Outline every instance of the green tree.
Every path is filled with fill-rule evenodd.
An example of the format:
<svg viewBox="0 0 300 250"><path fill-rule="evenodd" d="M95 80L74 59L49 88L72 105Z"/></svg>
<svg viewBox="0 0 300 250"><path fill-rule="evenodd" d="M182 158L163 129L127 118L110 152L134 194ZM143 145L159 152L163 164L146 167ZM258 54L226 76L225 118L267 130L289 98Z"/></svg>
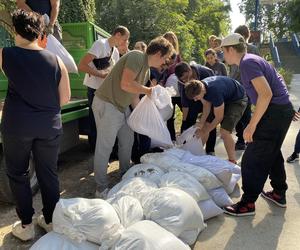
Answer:
<svg viewBox="0 0 300 250"><path fill-rule="evenodd" d="M293 0L288 3L288 11L290 18L290 29L295 32L300 32L300 0Z"/></svg>

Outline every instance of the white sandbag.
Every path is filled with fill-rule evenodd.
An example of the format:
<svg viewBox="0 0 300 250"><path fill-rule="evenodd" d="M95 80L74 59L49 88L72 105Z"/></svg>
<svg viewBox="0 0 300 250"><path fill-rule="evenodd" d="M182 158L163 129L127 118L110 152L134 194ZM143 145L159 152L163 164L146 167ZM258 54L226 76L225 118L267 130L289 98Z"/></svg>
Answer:
<svg viewBox="0 0 300 250"><path fill-rule="evenodd" d="M127 179L135 177L142 177L148 179L149 179L159 185L161 176L164 175L164 171L157 166L156 166L152 164L138 164L133 166L123 175L122 180Z"/></svg>
<svg viewBox="0 0 300 250"><path fill-rule="evenodd" d="M161 109L158 109L159 112L163 120L164 121L166 122L168 120L172 117L173 113L173 103L172 106L170 106L168 105Z"/></svg>
<svg viewBox="0 0 300 250"><path fill-rule="evenodd" d="M73 58L70 54L56 38L51 34L50 33L47 37L47 44L45 49L51 52L60 57L67 69L69 73L78 73L78 69L76 64Z"/></svg>
<svg viewBox="0 0 300 250"><path fill-rule="evenodd" d="M232 199L230 198L223 187L219 187L219 188L208 190L208 192L212 199L219 207L223 207L232 205L233 203Z"/></svg>
<svg viewBox="0 0 300 250"><path fill-rule="evenodd" d="M169 132L156 106L152 100L148 96L144 96L130 115L127 122L131 129L136 132L147 136L155 140L161 144L161 146L172 146L172 141Z"/></svg>
<svg viewBox="0 0 300 250"><path fill-rule="evenodd" d="M167 187L176 188L181 190L191 195L196 202L203 200L210 199L210 197L203 186L199 183L197 179L190 175L191 174L176 171L167 173L161 177L160 183L159 187Z"/></svg>
<svg viewBox="0 0 300 250"><path fill-rule="evenodd" d="M121 224L126 228L131 225L139 221L143 220L144 215L143 214L143 209L139 201L135 198L131 196L125 195L118 195L106 201L110 203L115 210L119 217Z"/></svg>
<svg viewBox="0 0 300 250"><path fill-rule="evenodd" d="M224 187L227 193L229 194L233 193L235 187L237 183L241 177L241 175L239 174L232 174L231 180L230 181L228 185Z"/></svg>
<svg viewBox="0 0 300 250"><path fill-rule="evenodd" d="M206 220L219 215L223 213L223 210L215 204L213 200L211 199L207 199L209 200L206 200L198 202L198 205L201 210L201 211L203 215L204 220Z"/></svg>
<svg viewBox="0 0 300 250"><path fill-rule="evenodd" d="M150 192L157 189L158 185L152 181L148 179L140 177L135 178L125 179L124 179L113 187L108 193L107 198L109 199L116 195L121 194L128 195L132 196L136 198L141 202L143 201L145 197L147 197Z"/></svg>
<svg viewBox="0 0 300 250"><path fill-rule="evenodd" d="M80 243L73 241L67 237L61 234L56 233L52 231L42 237L36 242L31 246L30 250L98 250L100 246L86 241L84 241Z"/></svg>
<svg viewBox="0 0 300 250"><path fill-rule="evenodd" d="M195 200L189 195L185 192L178 189L165 187L167 188L161 188L157 190L150 193L147 198L143 204L145 218L154 221L167 230L172 233L188 245L192 245L196 240L198 235L206 226L203 221L203 216L200 209L197 204Z"/></svg>
<svg viewBox="0 0 300 250"><path fill-rule="evenodd" d="M179 159L173 156L163 153L147 153L149 154L144 154L140 159L141 162L155 165L161 168L164 172L175 171L177 170L173 168L174 164L179 162Z"/></svg>
<svg viewBox="0 0 300 250"><path fill-rule="evenodd" d="M63 234L67 236L71 239L80 242L87 240L95 243L100 244L100 238L103 232L108 228L115 224L120 224L119 218L113 207L107 202L103 200L99 199L94 199L75 198L71 199L60 199L55 208L53 215L53 229L55 232Z"/></svg>
<svg viewBox="0 0 300 250"><path fill-rule="evenodd" d="M167 105L171 107L173 107L171 96L176 94L174 89L172 88L165 88L159 85L156 85L156 86L152 88L151 99L157 107L158 109L162 109L166 107Z"/></svg>
<svg viewBox="0 0 300 250"><path fill-rule="evenodd" d="M184 155L186 152L186 150L181 149L177 147L175 147L168 149L164 150L164 154L167 155L171 155L169 156L174 157L180 160L181 160Z"/></svg>
<svg viewBox="0 0 300 250"><path fill-rule="evenodd" d="M175 74L174 72L173 74L172 74L167 78L166 82L165 87L170 87L174 88L175 92L175 96L174 94L175 97L180 97L180 94L178 88L178 79L176 75Z"/></svg>
<svg viewBox="0 0 300 250"><path fill-rule="evenodd" d="M218 187L222 186L222 184L215 175L206 169L192 164L181 162L177 162L173 164L172 168L177 170L178 171L183 171L188 173L197 179L205 188L207 190L213 189Z"/></svg>
<svg viewBox="0 0 300 250"><path fill-rule="evenodd" d="M196 137L195 133L197 129L197 127L193 126L183 132L176 140L177 146L184 150L188 151L194 155L206 155L206 154L203 147L202 141L201 139Z"/></svg>
<svg viewBox="0 0 300 250"><path fill-rule="evenodd" d="M107 249L116 250L190 250L189 246L185 244L171 233L166 230L154 222L149 220L145 220L136 223L129 227L121 233L119 239L112 245L108 245L104 243L99 250L109 250Z"/></svg>
<svg viewBox="0 0 300 250"><path fill-rule="evenodd" d="M186 153L183 158L182 161L202 167L208 170L214 174L223 184L225 186L227 186L230 182L232 175L235 171L237 171L233 164L230 162L226 160L221 159L217 157L208 155L200 156L196 156L190 153Z"/></svg>

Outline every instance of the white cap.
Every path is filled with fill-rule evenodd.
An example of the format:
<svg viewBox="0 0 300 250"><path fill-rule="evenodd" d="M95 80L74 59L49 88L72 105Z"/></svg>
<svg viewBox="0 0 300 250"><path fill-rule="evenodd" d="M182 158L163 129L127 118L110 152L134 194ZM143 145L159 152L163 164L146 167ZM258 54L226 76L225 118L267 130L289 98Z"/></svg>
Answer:
<svg viewBox="0 0 300 250"><path fill-rule="evenodd" d="M227 36L223 39L220 47L229 46L233 45L244 44L245 42L245 40L242 35L241 35L237 33L233 33Z"/></svg>

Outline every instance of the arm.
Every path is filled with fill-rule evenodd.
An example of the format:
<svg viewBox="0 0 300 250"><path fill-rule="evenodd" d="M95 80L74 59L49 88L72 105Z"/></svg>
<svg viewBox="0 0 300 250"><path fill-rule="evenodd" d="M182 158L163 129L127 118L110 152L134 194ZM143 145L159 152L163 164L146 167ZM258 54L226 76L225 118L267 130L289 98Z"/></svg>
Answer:
<svg viewBox="0 0 300 250"><path fill-rule="evenodd" d="M96 58L94 55L87 53L80 61L79 65L78 66L78 70L82 72L84 72L97 77L104 78L109 74L108 70L98 70L90 67L89 64L91 62Z"/></svg>
<svg viewBox="0 0 300 250"><path fill-rule="evenodd" d="M51 6L50 20L49 25L53 27L53 26L55 23L57 19L59 12L60 0L50 0Z"/></svg>
<svg viewBox="0 0 300 250"><path fill-rule="evenodd" d="M224 116L224 106L225 108L224 102L223 104L217 107L214 107L214 115L215 117L211 123L206 123L205 128L206 132L209 133L211 131L223 120Z"/></svg>
<svg viewBox="0 0 300 250"><path fill-rule="evenodd" d="M16 4L19 9L22 9L26 11L30 12L33 10L26 4L26 0L16 0Z"/></svg>
<svg viewBox="0 0 300 250"><path fill-rule="evenodd" d="M64 64L60 58L58 56L58 61L61 71L61 77L60 82L58 87L60 106L64 106L63 105L68 103L70 99L71 95L70 84L69 80L69 76L66 68Z"/></svg>
<svg viewBox="0 0 300 250"><path fill-rule="evenodd" d="M265 77L264 76L260 76L260 77L255 78L251 81L258 95L256 106L255 110L247 127L245 128L244 133L244 137L245 141L250 142L254 141L253 140L253 135L256 129L256 127L260 120L263 115L268 107L272 97L272 92L270 87Z"/></svg>
<svg viewBox="0 0 300 250"><path fill-rule="evenodd" d="M182 120L185 121L186 121L189 110L189 107L182 107Z"/></svg>
<svg viewBox="0 0 300 250"><path fill-rule="evenodd" d="M151 95L152 89L153 88L146 87L142 85L141 85L135 81L136 75L136 73L131 70L127 68L124 68L122 75L121 82L121 89L127 92L135 94L145 94L149 96Z"/></svg>
<svg viewBox="0 0 300 250"><path fill-rule="evenodd" d="M196 125L200 128L198 129L202 129L210 113L211 107L211 103L203 99L201 101L203 105L203 109L201 117L199 123Z"/></svg>

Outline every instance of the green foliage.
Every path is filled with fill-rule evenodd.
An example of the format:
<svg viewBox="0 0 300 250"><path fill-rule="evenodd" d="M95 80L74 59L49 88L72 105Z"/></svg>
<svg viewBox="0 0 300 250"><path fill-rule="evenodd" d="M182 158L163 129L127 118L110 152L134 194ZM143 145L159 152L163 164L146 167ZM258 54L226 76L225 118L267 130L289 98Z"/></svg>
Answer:
<svg viewBox="0 0 300 250"><path fill-rule="evenodd" d="M277 68L278 73L282 76L285 81L285 82L288 87L291 83L293 75L293 72L289 70L282 67L278 69Z"/></svg>
<svg viewBox="0 0 300 250"><path fill-rule="evenodd" d="M93 0L64 0L60 2L62 3L61 4L59 16L59 20L61 23L76 22L85 22L87 21L94 22L94 18L96 13L95 10L95 1Z"/></svg>
<svg viewBox="0 0 300 250"><path fill-rule="evenodd" d="M300 9L300 0L292 0L290 1L286 0L281 2L265 5L259 5L258 26L258 30L271 32L274 37L278 39L288 36L289 32L292 31L296 32L300 30L300 15L299 17ZM248 23L254 23L255 17L255 0L242 0L240 7L240 9L245 15Z"/></svg>
<svg viewBox="0 0 300 250"><path fill-rule="evenodd" d="M10 12L12 12L16 7L16 1L14 0L0 0L0 10L6 10Z"/></svg>
<svg viewBox="0 0 300 250"><path fill-rule="evenodd" d="M185 60L195 60L198 62L203 61L203 55L204 51L207 47L207 37L212 34L218 35L225 34L229 31L229 7L221 0L174 0L170 1L166 0L114 0L108 1L100 0L96 0L97 15L96 22L101 27L110 32L112 32L117 25L124 25L131 31L131 42L130 47L132 47L136 41L141 40L148 42L155 37L163 34L168 31L173 31L178 36L181 54Z"/></svg>

